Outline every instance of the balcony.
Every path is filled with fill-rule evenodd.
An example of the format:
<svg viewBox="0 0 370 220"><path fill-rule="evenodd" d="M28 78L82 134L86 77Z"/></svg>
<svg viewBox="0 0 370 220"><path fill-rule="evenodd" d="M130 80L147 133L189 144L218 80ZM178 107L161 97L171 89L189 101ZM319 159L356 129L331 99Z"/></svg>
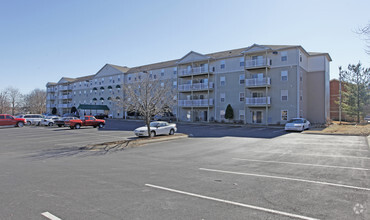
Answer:
<svg viewBox="0 0 370 220"><path fill-rule="evenodd" d="M55 88L47 88L47 92L48 92L52 93L56 91Z"/></svg>
<svg viewBox="0 0 370 220"><path fill-rule="evenodd" d="M49 96L48 95L47 100L55 100L55 96Z"/></svg>
<svg viewBox="0 0 370 220"><path fill-rule="evenodd" d="M60 94L59 99L72 99L72 95L61 95Z"/></svg>
<svg viewBox="0 0 370 220"><path fill-rule="evenodd" d="M269 67L270 65L270 59L266 59L264 58L262 59L258 59L246 60L245 63L245 68L248 69L255 69Z"/></svg>
<svg viewBox="0 0 370 220"><path fill-rule="evenodd" d="M246 87L250 88L265 87L269 87L271 83L271 78L269 77L265 78L258 78L246 79Z"/></svg>
<svg viewBox="0 0 370 220"><path fill-rule="evenodd" d="M71 108L72 106L72 104L70 103L68 104L59 104L58 107L61 108Z"/></svg>
<svg viewBox="0 0 370 220"><path fill-rule="evenodd" d="M271 102L271 98L269 97L259 97L255 98L246 98L246 105L248 105L250 107L263 107L270 106Z"/></svg>
<svg viewBox="0 0 370 220"><path fill-rule="evenodd" d="M207 68L205 67L192 67L194 68L179 69L178 72L179 77L191 76L192 75L207 74L208 72L208 66Z"/></svg>
<svg viewBox="0 0 370 220"><path fill-rule="evenodd" d="M178 101L178 105L181 107L204 107L213 106L214 104L214 100L212 99L199 99L195 100L180 100Z"/></svg>
<svg viewBox="0 0 370 220"><path fill-rule="evenodd" d="M187 84L179 85L178 89L180 92L195 91L209 90L214 88L214 83L212 82L208 83L201 83Z"/></svg>
<svg viewBox="0 0 370 220"><path fill-rule="evenodd" d="M59 86L59 91L63 91L72 90L72 86L61 86L60 88Z"/></svg>

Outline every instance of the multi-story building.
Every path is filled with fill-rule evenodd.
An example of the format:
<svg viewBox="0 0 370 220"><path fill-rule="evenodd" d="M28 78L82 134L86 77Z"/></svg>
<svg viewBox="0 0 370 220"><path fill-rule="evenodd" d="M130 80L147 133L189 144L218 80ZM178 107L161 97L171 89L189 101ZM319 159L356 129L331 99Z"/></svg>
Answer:
<svg viewBox="0 0 370 220"><path fill-rule="evenodd" d="M123 67L107 64L95 75L73 79L63 78L57 83L47 83L48 99L55 96L54 89L67 86L69 90L59 91L57 98L48 100L48 112L56 104L65 104L69 107L87 103L95 105L97 104L110 105L110 115L116 118L122 118L125 114L122 109L115 107L109 101L111 97L117 96L123 97L122 90L117 90L116 86L124 86L139 80L137 75L144 71L149 73L154 79L163 80L173 80L172 86L177 89L177 101L178 105L173 108L173 112L180 121L206 122L213 121L225 121L226 106L230 104L234 111L234 120L245 123L264 124L275 124L284 123L291 118L298 117L305 117L314 123L324 123L329 117L329 63L331 59L328 53L310 53L300 46L270 45L254 45L249 47L208 54L202 54L192 51L179 59L131 68ZM63 98L67 98L71 95L71 99L58 99L61 94ZM89 83L84 88L83 80ZM121 77L120 84L117 77Z"/></svg>

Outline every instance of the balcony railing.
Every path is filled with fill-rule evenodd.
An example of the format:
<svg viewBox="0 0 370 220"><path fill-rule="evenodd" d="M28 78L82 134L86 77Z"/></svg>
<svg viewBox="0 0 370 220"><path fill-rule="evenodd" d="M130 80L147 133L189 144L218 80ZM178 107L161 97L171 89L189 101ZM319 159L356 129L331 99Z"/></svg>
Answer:
<svg viewBox="0 0 370 220"><path fill-rule="evenodd" d="M61 95L60 94L59 99L72 99L72 95Z"/></svg>
<svg viewBox="0 0 370 220"><path fill-rule="evenodd" d="M49 96L48 95L47 100L55 100L56 97L54 96Z"/></svg>
<svg viewBox="0 0 370 220"><path fill-rule="evenodd" d="M267 59L267 61L264 57L263 59L258 59L246 60L245 63L245 67L247 68L251 68L268 67L269 65L270 59Z"/></svg>
<svg viewBox="0 0 370 220"><path fill-rule="evenodd" d="M72 90L72 86L63 86L59 87L59 90L61 91Z"/></svg>
<svg viewBox="0 0 370 220"><path fill-rule="evenodd" d="M201 83L187 84L179 85L178 90L181 91L195 91L204 90L213 89L214 87L214 83L212 82L208 83L210 84L206 83Z"/></svg>
<svg viewBox="0 0 370 220"><path fill-rule="evenodd" d="M268 78L258 78L246 79L246 86L249 87L250 87L267 86L271 84L271 80L270 77L266 77Z"/></svg>
<svg viewBox="0 0 370 220"><path fill-rule="evenodd" d="M246 98L246 105L253 106L257 106L270 105L271 103L270 101L270 97L259 97L257 98Z"/></svg>
<svg viewBox="0 0 370 220"><path fill-rule="evenodd" d="M194 68L179 69L178 72L179 76L184 76L193 75L197 74L208 73L208 66L207 68L205 67L192 67Z"/></svg>
<svg viewBox="0 0 370 220"><path fill-rule="evenodd" d="M61 108L71 108L72 106L72 104L59 104L58 107Z"/></svg>
<svg viewBox="0 0 370 220"><path fill-rule="evenodd" d="M57 91L53 88L49 88L48 87L47 92L54 92Z"/></svg>
<svg viewBox="0 0 370 220"><path fill-rule="evenodd" d="M213 106L214 104L214 103L213 99L199 99L195 100L180 100L178 101L178 105L181 107L202 107Z"/></svg>

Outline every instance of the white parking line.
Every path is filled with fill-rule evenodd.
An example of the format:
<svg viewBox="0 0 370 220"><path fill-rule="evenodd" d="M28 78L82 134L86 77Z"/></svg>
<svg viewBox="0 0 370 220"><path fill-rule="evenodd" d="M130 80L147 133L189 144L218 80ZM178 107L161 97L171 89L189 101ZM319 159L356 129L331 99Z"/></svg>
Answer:
<svg viewBox="0 0 370 220"><path fill-rule="evenodd" d="M246 173L239 172L229 171L220 170L203 168L199 168L199 170L214 172L223 173L240 175L251 176L267 178L279 179L286 180L302 182L318 184L325 185L340 187L346 188L359 190L370 191L370 188L360 187L348 185L339 184L326 182L317 181L301 179L285 177L277 176L264 175L260 174Z"/></svg>
<svg viewBox="0 0 370 220"><path fill-rule="evenodd" d="M277 154L290 155L288 154L294 155L309 156L326 157L343 158L348 158L365 159L370 160L370 157L362 157L354 156L346 155L348 156L338 155L328 155L312 154L307 154L293 153L277 152L258 151L248 151L251 152L259 153L272 154Z"/></svg>
<svg viewBox="0 0 370 220"><path fill-rule="evenodd" d="M224 203L233 205L252 209L262 211L279 215L286 216L299 219L310 220L318 220L318 219L300 215L284 212L266 208L256 206L237 202L211 197L198 194L192 193L187 192L169 188L159 186L150 184L146 184L144 185L149 187L177 193L181 194L195 197L210 200Z"/></svg>
<svg viewBox="0 0 370 220"><path fill-rule="evenodd" d="M332 168L345 169L349 169L365 171L370 171L370 169L363 168L351 167L336 166L328 165L311 164L301 163L288 162L278 161L274 161L256 160L251 159L237 158L231 158L235 160L249 161L254 162L271 163L285 164L294 165L311 166L323 167Z"/></svg>
<svg viewBox="0 0 370 220"><path fill-rule="evenodd" d="M40 214L47 218L51 220L63 220L55 216L48 212L45 212Z"/></svg>

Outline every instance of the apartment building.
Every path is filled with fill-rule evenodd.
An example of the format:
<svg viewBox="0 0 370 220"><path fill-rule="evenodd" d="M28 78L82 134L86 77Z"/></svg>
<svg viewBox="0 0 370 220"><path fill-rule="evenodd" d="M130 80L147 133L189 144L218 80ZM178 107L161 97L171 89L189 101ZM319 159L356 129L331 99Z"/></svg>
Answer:
<svg viewBox="0 0 370 220"><path fill-rule="evenodd" d="M172 81L172 86L177 89L177 106L173 107L173 112L180 121L205 122L216 121L220 122L225 121L226 106L230 104L234 111L234 120L242 123L259 124L282 124L291 118L298 117L304 117L314 123L324 123L329 117L329 77L329 63L331 59L328 53L318 53L308 52L302 47L298 45L259 45L255 44L249 47L207 54L202 54L192 51L179 59L130 68L107 64L94 75L74 79L68 78L63 78L57 83L47 83L48 99L48 112L53 107L58 106L58 112L67 112L69 108L83 104L100 105L107 105L111 116L115 118L125 117L126 113L111 101L113 96L123 97L122 89L118 91L117 86L123 87L138 81L140 73L148 72L154 80L165 80ZM49 97L55 97L51 101Z"/></svg>

